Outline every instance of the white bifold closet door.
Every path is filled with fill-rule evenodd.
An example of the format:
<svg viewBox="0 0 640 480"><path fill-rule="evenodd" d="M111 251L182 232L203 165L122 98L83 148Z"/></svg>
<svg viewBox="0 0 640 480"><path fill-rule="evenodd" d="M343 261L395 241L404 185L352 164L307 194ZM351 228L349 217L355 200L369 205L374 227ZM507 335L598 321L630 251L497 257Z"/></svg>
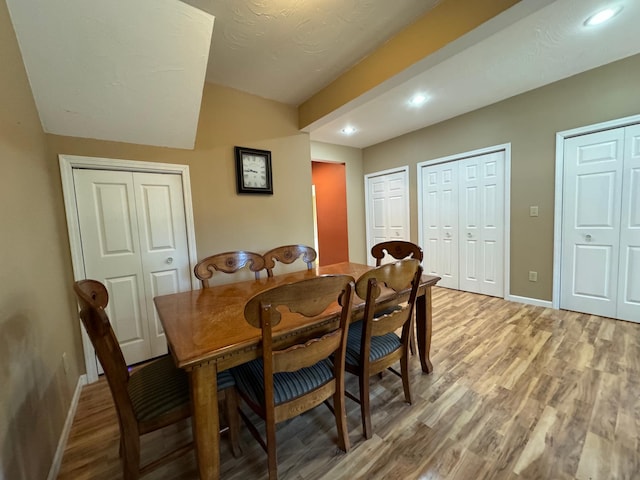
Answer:
<svg viewBox="0 0 640 480"><path fill-rule="evenodd" d="M128 365L136 363L167 353L167 347L164 333L153 303L154 296L190 290L191 280L181 179L180 175L115 171L74 169L74 181L86 277L104 282L109 294L107 312Z"/></svg>
<svg viewBox="0 0 640 480"><path fill-rule="evenodd" d="M500 297L504 295L504 175L505 152L500 151L439 164L421 167L422 183L422 219L425 254L425 268L427 272L441 277L440 286Z"/></svg>
<svg viewBox="0 0 640 480"><path fill-rule="evenodd" d="M375 265L375 261L370 253L372 247L378 243L395 240L409 240L409 223L407 174L405 170L371 176L367 178L366 185L368 197L367 206L368 213L367 224L368 232L367 236L368 240L368 261L370 265ZM387 256L382 263L393 261L393 257Z"/></svg>
<svg viewBox="0 0 640 480"><path fill-rule="evenodd" d="M561 282L561 308L631 321L640 322L640 124L576 137L565 140L564 149Z"/></svg>

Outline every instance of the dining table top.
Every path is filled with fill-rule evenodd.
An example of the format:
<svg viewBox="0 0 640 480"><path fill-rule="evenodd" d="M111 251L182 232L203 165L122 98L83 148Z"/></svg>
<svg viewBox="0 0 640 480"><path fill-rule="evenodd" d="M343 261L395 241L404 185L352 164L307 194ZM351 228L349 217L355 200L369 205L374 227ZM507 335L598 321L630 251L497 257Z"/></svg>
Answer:
<svg viewBox="0 0 640 480"><path fill-rule="evenodd" d="M170 350L178 367L187 369L205 362L215 361L242 350L257 350L261 337L261 330L248 324L244 317L244 306L251 297L267 289L321 275L336 274L350 275L355 281L364 273L374 267L349 261L325 266L318 266L312 269L286 273L269 277L213 286L212 287L155 297L154 301L163 326ZM330 321L332 312L337 316L340 309L336 302L334 308L336 312L327 311L321 319L304 319L294 315L295 320L287 321L287 315L283 311L283 320L274 330L274 338L286 328L287 335L306 329L311 324ZM352 304L352 317L364 309L364 301L355 295ZM436 276L423 275L420 286L433 285L440 279Z"/></svg>

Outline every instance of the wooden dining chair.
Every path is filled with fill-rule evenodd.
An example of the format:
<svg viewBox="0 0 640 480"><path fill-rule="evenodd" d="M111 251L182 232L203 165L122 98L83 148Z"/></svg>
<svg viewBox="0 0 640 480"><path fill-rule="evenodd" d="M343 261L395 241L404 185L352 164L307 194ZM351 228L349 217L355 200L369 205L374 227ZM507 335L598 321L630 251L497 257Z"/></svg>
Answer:
<svg viewBox="0 0 640 480"><path fill-rule="evenodd" d="M190 451L193 447L193 442L184 443L162 457L143 466L140 462L140 436L160 429L189 417L191 413L191 407L188 378L185 371L176 367L170 354L163 356L130 373L105 309L108 303L108 292L103 284L95 280L82 280L74 283L74 290L80 305L80 317L92 343L103 369L114 400L120 428L120 445L119 452L122 463L124 480L136 479ZM240 456L238 399L233 376L229 371L218 374L218 390L223 393L231 443L234 456Z"/></svg>
<svg viewBox="0 0 640 480"><path fill-rule="evenodd" d="M386 254L398 260L403 259L408 257L418 259L421 263L423 259L423 252L420 246L411 242L395 240L397 241L388 241L379 243L373 246L371 250L371 254L376 260L376 266L380 266Z"/></svg>
<svg viewBox="0 0 640 480"><path fill-rule="evenodd" d="M380 266L386 254L397 260L404 259L408 257L418 259L421 263L423 259L423 252L420 246L411 242L397 240L395 241L388 241L379 243L373 246L371 250L371 254L376 260L376 266ZM413 355L417 350L415 339L415 332L412 331L410 341L410 350Z"/></svg>
<svg viewBox="0 0 640 480"><path fill-rule="evenodd" d="M402 378L405 401L411 405L412 400L409 379L408 362L410 334L413 328L413 311L422 272L422 268L418 259L407 259L377 267L363 274L356 283L356 294L365 301L364 319L351 324L348 336L346 356L346 370L359 377L359 396L346 392L347 397L360 403L364 438L370 439L372 434L369 393L369 378L387 369ZM397 294L410 288L409 302L400 302ZM391 367L396 361L400 361L400 373ZM401 337L394 332L401 328ZM385 300L390 295L391 300Z"/></svg>
<svg viewBox="0 0 640 480"><path fill-rule="evenodd" d="M267 453L269 480L277 479L276 424L311 409L333 396L333 407L338 435L338 445L346 453L350 447L347 428L344 395L344 380L345 352L354 283L352 277L344 275L325 275L279 286L262 292L251 298L245 306L244 317L249 324L262 330L261 350L263 354L260 358L232 369L240 396L255 413L265 420L266 442L245 414L241 414L251 432ZM284 345L273 338L273 330L284 316L284 322L294 321L299 325L300 319L317 316L331 309L335 312L337 300L340 306L339 320L319 334L296 345ZM335 361L328 359L333 355Z"/></svg>
<svg viewBox="0 0 640 480"><path fill-rule="evenodd" d="M215 271L230 274L235 273L243 268L248 267L251 271L255 273L255 278L259 279L260 275L260 271L264 269L264 259L260 254L247 251L231 251L210 256L205 258L196 264L194 270L195 276L201 281L203 289L209 287L209 281L213 276Z"/></svg>
<svg viewBox="0 0 640 480"><path fill-rule="evenodd" d="M275 248L263 254L268 277L273 277L273 270L276 265L276 261L286 264L291 264L301 257L306 264L309 271L313 266L313 262L317 259L317 254L314 248L304 245L288 245Z"/></svg>

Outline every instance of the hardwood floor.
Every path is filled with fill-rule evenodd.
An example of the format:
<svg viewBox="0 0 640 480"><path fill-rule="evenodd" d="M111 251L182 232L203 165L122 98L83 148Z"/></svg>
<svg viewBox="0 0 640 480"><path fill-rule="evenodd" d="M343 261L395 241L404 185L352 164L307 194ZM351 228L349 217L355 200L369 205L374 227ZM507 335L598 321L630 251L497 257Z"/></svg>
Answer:
<svg viewBox="0 0 640 480"><path fill-rule="evenodd" d="M357 404L347 400L348 420L352 450L346 455L336 447L336 430L332 415L322 406L278 426L278 456L280 479L462 479L574 479L583 480L640 479L640 325L572 312L548 309L435 287L432 358L435 369L431 375L422 374L418 360L412 359L413 406L404 405L401 380L391 374L371 379L373 439L363 441ZM58 479L121 479L116 415L107 386L103 381L84 387ZM222 478L244 480L266 478L266 455L244 427L242 435L243 457L233 458L225 437L221 446ZM144 456L191 434L189 421L179 426L143 439L142 450ZM193 453L144 478L182 480L197 478ZM347 389L357 393L356 377L348 376Z"/></svg>

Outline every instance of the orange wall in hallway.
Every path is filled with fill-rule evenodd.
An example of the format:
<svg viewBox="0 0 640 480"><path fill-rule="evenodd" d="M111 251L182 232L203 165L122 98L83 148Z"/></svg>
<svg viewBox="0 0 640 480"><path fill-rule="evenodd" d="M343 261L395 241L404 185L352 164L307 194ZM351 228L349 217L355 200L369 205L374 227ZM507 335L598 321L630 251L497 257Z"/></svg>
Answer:
<svg viewBox="0 0 640 480"><path fill-rule="evenodd" d="M349 259L346 196L346 177L344 164L334 163L312 162L312 181L315 186L318 230L319 260L319 265L326 265L350 260Z"/></svg>

